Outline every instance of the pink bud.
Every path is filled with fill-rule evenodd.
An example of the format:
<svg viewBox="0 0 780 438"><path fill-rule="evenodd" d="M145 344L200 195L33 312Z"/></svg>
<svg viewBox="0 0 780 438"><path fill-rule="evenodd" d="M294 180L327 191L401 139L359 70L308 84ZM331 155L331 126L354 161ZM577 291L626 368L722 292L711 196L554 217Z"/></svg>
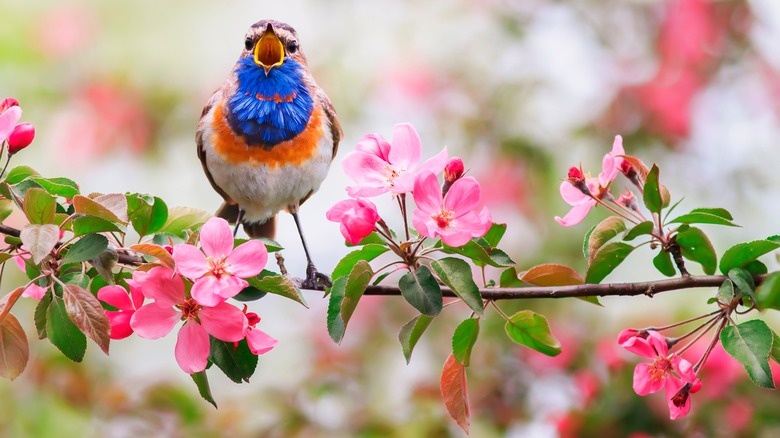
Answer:
<svg viewBox="0 0 780 438"><path fill-rule="evenodd" d="M568 174L568 178L575 186L577 181L584 181L585 177L581 169L573 166L569 169Z"/></svg>
<svg viewBox="0 0 780 438"><path fill-rule="evenodd" d="M31 123L26 122L16 125L16 126L7 139L9 154L14 154L30 145L34 138L35 134L35 128Z"/></svg>
<svg viewBox="0 0 780 438"><path fill-rule="evenodd" d="M248 321L248 325L253 327L254 326L258 324L261 320L261 319L256 313L252 312L247 312L246 315Z"/></svg>
<svg viewBox="0 0 780 438"><path fill-rule="evenodd" d="M463 176L465 170L463 162L461 158L457 157L452 157L447 163L444 169L444 175L445 181L451 183L457 180Z"/></svg>
<svg viewBox="0 0 780 438"><path fill-rule="evenodd" d="M19 104L17 100L13 98L7 98L0 102L0 113L4 112L6 110L11 107L15 106L19 106Z"/></svg>

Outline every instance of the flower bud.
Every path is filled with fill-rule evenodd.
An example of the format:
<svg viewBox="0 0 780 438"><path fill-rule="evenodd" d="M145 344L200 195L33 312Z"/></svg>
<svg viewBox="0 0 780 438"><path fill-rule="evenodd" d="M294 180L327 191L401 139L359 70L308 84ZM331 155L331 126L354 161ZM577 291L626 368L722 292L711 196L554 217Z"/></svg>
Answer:
<svg viewBox="0 0 780 438"><path fill-rule="evenodd" d="M577 167L572 166L569 170L567 175L569 180L571 181L573 185L577 185L574 183L577 181L581 181L585 179L582 169Z"/></svg>
<svg viewBox="0 0 780 438"><path fill-rule="evenodd" d="M449 160L444 169L444 175L445 181L452 183L462 177L465 169L464 164L461 158L457 157L454 157Z"/></svg>
<svg viewBox="0 0 780 438"><path fill-rule="evenodd" d="M33 140L35 135L35 128L31 123L25 122L17 125L7 139L8 145L8 152L12 155L29 146Z"/></svg>
<svg viewBox="0 0 780 438"><path fill-rule="evenodd" d="M19 106L19 104L17 100L13 98L7 98L0 102L0 113L2 113L9 108L15 106Z"/></svg>

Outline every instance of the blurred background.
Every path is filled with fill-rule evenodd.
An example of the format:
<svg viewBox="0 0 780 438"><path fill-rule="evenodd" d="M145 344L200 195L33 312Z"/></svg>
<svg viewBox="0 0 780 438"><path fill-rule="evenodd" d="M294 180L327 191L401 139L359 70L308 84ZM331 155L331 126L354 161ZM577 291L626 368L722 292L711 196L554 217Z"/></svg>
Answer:
<svg viewBox="0 0 780 438"><path fill-rule="evenodd" d="M780 171L780 2L773 0L729 1L683 0L428 0L352 0L267 2L190 0L111 2L92 0L2 0L0 12L0 97L15 96L24 108L23 120L37 125L37 139L13 164L28 164L46 176L65 176L80 182L82 192L143 192L162 197L167 203L214 211L221 200L208 184L195 153L194 132L202 108L212 91L223 82L241 51L246 28L263 17L286 21L297 29L311 69L337 109L345 135L328 179L301 212L318 268L329 272L346 252L337 224L325 221L324 211L347 194L340 160L365 133L378 132L389 138L394 123L411 122L419 129L427 157L447 146L482 183L483 195L495 221L510 224L503 247L522 269L544 262L569 264L584 273L581 237L606 214L598 209L579 226L563 229L551 219L568 211L557 190L569 167L580 164L595 175L616 134L623 135L626 152L661 166L661 179L684 208L725 207L744 228L707 230L720 254L734 243L778 233ZM189 378L180 371L173 357L174 336L153 342L134 338L114 343L108 358L91 345L84 364L70 364L47 342L33 342L31 364L15 382L0 381L0 435L17 437L242 436L463 436L448 417L439 396L438 380L457 322L470 314L466 307L450 307L431 325L407 366L396 338L399 328L416 314L400 298L363 298L340 347L326 333L326 300L309 292L310 310L277 297L266 297L251 306L263 319L262 328L281 342L261 360L251 384L235 385L215 371L209 372L219 411L200 400ZM713 354L704 370L704 390L694 396L691 416L670 423L662 394L640 398L630 389L634 359L620 351L615 341L621 328L669 323L710 310L704 303L715 291L691 291L630 299L603 299L604 308L581 302L527 301L501 304L508 313L528 307L546 314L565 351L553 360L521 348L506 338L501 317L489 311L468 372L473 414L472 436L776 436L780 428L778 397L751 385L741 367L720 351ZM657 280L648 249L636 251L607 281ZM293 275L302 276L305 265L291 218L282 214L278 237ZM33 340L32 302L24 302L16 313ZM379 211L393 214L389 201ZM2 294L16 286L5 281Z"/></svg>

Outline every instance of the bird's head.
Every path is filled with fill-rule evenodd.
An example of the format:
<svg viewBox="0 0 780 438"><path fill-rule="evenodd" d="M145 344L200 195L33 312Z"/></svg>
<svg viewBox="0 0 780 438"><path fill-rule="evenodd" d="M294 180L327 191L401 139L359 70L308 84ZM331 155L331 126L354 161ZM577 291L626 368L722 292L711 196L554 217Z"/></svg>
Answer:
<svg viewBox="0 0 780 438"><path fill-rule="evenodd" d="M251 26L246 35L245 42L245 50L242 56L251 56L258 67L262 67L267 76L272 69L280 66L288 59L293 59L305 66L305 58L300 48L297 33L293 28L285 23L273 20L262 20Z"/></svg>

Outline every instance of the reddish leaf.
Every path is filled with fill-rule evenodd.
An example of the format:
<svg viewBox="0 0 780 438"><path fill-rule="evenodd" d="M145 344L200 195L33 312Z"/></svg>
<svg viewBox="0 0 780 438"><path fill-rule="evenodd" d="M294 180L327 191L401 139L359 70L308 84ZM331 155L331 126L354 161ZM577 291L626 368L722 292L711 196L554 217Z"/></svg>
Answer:
<svg viewBox="0 0 780 438"><path fill-rule="evenodd" d="M20 238L25 246L29 251L35 264L39 264L55 247L58 241L60 229L55 225L48 224L44 225L29 225L20 231Z"/></svg>
<svg viewBox="0 0 780 438"><path fill-rule="evenodd" d="M18 321L12 314L7 314L4 319L0 322L0 376L12 380L19 376L24 370L27 364L29 357L29 350L28 341L25 333Z"/></svg>
<svg viewBox="0 0 780 438"><path fill-rule="evenodd" d="M124 195L113 194L115 195L101 195L93 199L80 195L73 197L73 205L76 212L82 214L97 217L115 223L127 224L127 205ZM117 197L121 196L124 203L124 213Z"/></svg>
<svg viewBox="0 0 780 438"><path fill-rule="evenodd" d="M456 361L453 355L450 355L443 367L440 386L443 399L446 408L449 414L464 431L468 434L470 422L470 411L465 370L465 367Z"/></svg>
<svg viewBox="0 0 780 438"><path fill-rule="evenodd" d="M5 295L0 301L0 321L2 321L14 305L17 300L21 296L25 289L24 287L20 287Z"/></svg>
<svg viewBox="0 0 780 438"><path fill-rule="evenodd" d="M157 258L163 265L169 268L173 269L175 265L174 259L171 255L166 249L161 246L153 244L137 244L130 247L133 251Z"/></svg>
<svg viewBox="0 0 780 438"><path fill-rule="evenodd" d="M574 269L568 266L557 264L544 264L533 267L525 272L520 279L521 281L538 286L557 286L576 285L583 284L584 280Z"/></svg>
<svg viewBox="0 0 780 438"><path fill-rule="evenodd" d="M644 182L645 181L650 170L639 158L633 156L627 155L623 155L619 156L626 160L639 175L640 181Z"/></svg>
<svg viewBox="0 0 780 438"><path fill-rule="evenodd" d="M105 314L102 306L98 300L93 294L78 286L71 284L65 284L63 295L66 311L72 321L85 335L93 340L101 349L104 353L108 354L110 338L109 334L110 330L109 320Z"/></svg>
<svg viewBox="0 0 780 438"><path fill-rule="evenodd" d="M112 212L120 221L126 224L129 220L128 215L128 203L125 195L120 193L114 193L112 194L105 194L99 195L93 198L92 199Z"/></svg>

